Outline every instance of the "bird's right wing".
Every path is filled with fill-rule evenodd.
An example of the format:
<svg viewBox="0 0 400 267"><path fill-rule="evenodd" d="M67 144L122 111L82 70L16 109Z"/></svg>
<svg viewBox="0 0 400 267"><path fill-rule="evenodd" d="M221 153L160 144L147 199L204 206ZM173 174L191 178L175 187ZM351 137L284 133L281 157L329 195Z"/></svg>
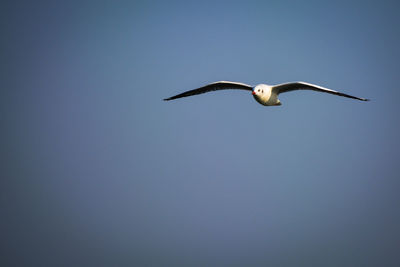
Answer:
<svg viewBox="0 0 400 267"><path fill-rule="evenodd" d="M219 81L204 86L199 88L184 92L180 94L164 99L166 101L189 96L201 94L212 91L220 90L233 89L245 90L252 91L253 87L249 85L242 83L226 81Z"/></svg>

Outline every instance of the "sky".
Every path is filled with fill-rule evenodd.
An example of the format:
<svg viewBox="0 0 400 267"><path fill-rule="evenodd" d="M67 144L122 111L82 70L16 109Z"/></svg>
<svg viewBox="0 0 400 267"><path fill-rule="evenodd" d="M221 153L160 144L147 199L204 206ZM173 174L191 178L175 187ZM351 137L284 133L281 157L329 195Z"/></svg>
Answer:
<svg viewBox="0 0 400 267"><path fill-rule="evenodd" d="M399 138L400 134L398 70L400 39L398 14L399 4L394 1L80 1L4 1L0 10L1 34L0 86L1 131L0 228L1 266L399 266L400 226ZM283 106L271 107L260 106L246 90L222 91L166 102L161 99L220 80L238 81L252 85L304 81L372 100L366 102L309 91L290 92L279 96Z"/></svg>

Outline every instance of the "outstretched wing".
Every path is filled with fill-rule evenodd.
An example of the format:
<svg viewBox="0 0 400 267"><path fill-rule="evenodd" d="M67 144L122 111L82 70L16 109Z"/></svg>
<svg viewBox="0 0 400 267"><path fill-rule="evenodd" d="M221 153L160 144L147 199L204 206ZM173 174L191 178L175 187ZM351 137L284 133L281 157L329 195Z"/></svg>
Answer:
<svg viewBox="0 0 400 267"><path fill-rule="evenodd" d="M204 86L199 88L184 92L180 94L164 99L166 101L189 96L201 94L212 91L220 90L233 89L245 90L252 91L253 87L249 85L243 83L224 81L219 81Z"/></svg>
<svg viewBox="0 0 400 267"><path fill-rule="evenodd" d="M273 86L273 90L278 94L292 91L297 90L312 90L336 95L355 99L363 101L369 101L369 99L361 98L353 96L343 93L329 89L317 85L309 84L311 83L299 82L292 82L290 83L286 83Z"/></svg>

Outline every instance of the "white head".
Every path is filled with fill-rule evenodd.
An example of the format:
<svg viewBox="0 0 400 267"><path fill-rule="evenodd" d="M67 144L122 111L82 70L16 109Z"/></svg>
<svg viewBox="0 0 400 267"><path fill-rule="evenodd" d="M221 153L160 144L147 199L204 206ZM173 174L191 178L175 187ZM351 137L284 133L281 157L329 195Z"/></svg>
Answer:
<svg viewBox="0 0 400 267"><path fill-rule="evenodd" d="M280 101L277 98L277 94L272 92L272 86L271 86L264 84L260 84L256 86L255 86L252 92L252 94L256 101L263 105L268 105L266 106L273 105L280 105Z"/></svg>
<svg viewBox="0 0 400 267"><path fill-rule="evenodd" d="M261 97L267 94L268 95L270 95L271 89L271 87L265 84L260 84L256 86L255 86L252 92L252 95L255 97Z"/></svg>

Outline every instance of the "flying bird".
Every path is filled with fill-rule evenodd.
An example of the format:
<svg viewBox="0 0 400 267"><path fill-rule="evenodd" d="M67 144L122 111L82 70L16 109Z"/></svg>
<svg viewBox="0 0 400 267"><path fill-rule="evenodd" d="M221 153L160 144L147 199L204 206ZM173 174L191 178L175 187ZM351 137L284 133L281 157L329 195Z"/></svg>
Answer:
<svg viewBox="0 0 400 267"><path fill-rule="evenodd" d="M254 87L243 83L234 82L226 81L218 81L193 90L187 91L177 95L164 99L166 101L174 100L174 99L196 95L201 94L212 91L232 89L244 90L251 91L254 98L257 102L265 106L277 106L281 105L281 101L278 98L279 94L288 92L296 90L310 90L327 93L359 100L362 101L369 101L369 99L361 98L353 96L343 93L329 89L316 85L304 82L292 82L275 85L260 84Z"/></svg>

